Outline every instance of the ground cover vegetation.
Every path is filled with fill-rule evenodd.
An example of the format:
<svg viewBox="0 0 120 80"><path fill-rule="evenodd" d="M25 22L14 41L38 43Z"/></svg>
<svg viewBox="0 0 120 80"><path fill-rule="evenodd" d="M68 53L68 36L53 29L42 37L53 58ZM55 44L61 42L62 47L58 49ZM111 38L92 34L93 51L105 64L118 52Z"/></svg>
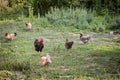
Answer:
<svg viewBox="0 0 120 80"><path fill-rule="evenodd" d="M119 11L120 1L118 0L112 1L114 0L1 0L0 7L0 80L3 80L4 78L14 80L119 80L120 78L120 18ZM45 42L44 47L42 54L45 55L50 54L52 62L49 66L43 66L40 64L39 53L35 51L34 44L34 40L41 38L45 38ZM80 33L92 36L89 42L85 44L80 41ZM17 36L11 41L5 38L5 32L12 33L16 32ZM65 43L67 38L72 41L74 41L72 48L68 50L65 47ZM32 29L26 32L25 23L29 21L32 25Z"/></svg>

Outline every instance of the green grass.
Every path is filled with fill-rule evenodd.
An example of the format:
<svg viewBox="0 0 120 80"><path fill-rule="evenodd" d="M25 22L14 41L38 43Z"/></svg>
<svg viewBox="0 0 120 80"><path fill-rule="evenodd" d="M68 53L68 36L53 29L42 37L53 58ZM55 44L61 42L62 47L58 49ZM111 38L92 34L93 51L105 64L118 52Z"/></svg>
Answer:
<svg viewBox="0 0 120 80"><path fill-rule="evenodd" d="M113 36L112 36L107 33L96 33L84 31L78 29L63 27L52 26L48 24L43 25L41 22L44 19L34 19L29 21L33 24L33 27L31 31L26 32L25 29L25 18L24 20L15 22L17 21L5 22L0 24L0 71L5 70L11 71L14 75L8 77L12 78L12 80L22 80L20 79L27 80L119 80L120 78L120 44L117 42L113 40ZM43 55L49 54L52 58L52 62L53 63L48 66L43 67L40 63L38 54L34 49L34 41L36 38L40 38L42 37L46 38L45 47L43 50ZM79 39L79 34L81 31L92 36L92 40L87 44L82 44L80 40ZM4 38L4 33L7 32L17 32L17 36L13 41L9 41ZM64 46L64 45L66 38L67 38L74 41L75 42L72 49L70 50L66 50ZM3 73L0 74L0 79L4 78L3 77ZM50 27L45 27L48 26Z"/></svg>

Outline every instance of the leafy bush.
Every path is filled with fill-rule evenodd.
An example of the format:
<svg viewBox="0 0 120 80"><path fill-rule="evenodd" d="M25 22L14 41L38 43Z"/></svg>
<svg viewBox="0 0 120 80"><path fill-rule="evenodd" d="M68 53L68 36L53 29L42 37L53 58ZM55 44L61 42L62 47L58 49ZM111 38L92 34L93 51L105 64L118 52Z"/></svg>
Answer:
<svg viewBox="0 0 120 80"><path fill-rule="evenodd" d="M111 30L115 30L119 29L120 31L120 16L119 16L114 19L113 20L113 21L110 27Z"/></svg>
<svg viewBox="0 0 120 80"><path fill-rule="evenodd" d="M93 18L93 13L89 11L85 10L87 9L83 9L75 8L76 9L69 8L65 9L61 8L62 9L55 8L54 10L52 7L51 11L52 12L50 12L45 16L52 25L56 26L57 25L67 27L72 27L73 26L78 29L84 29L88 28L90 24L93 20L94 16Z"/></svg>
<svg viewBox="0 0 120 80"><path fill-rule="evenodd" d="M69 27L67 28L73 27L77 29L79 29L83 30L87 29L99 32L104 32L108 26L109 22L110 24L109 16L105 15L106 16L95 16L95 12L90 10L88 11L87 9L71 8L65 8L67 9L60 8L62 9L54 8L56 9L52 8L51 7L51 12L50 12L47 14L46 14L45 18L47 18L51 25L55 26L56 27L61 27L59 26L65 27Z"/></svg>

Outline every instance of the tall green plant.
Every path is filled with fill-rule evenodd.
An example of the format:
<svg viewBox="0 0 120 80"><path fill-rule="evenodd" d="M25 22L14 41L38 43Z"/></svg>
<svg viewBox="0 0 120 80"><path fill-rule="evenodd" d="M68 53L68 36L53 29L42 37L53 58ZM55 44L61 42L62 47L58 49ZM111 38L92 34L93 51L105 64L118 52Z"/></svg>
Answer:
<svg viewBox="0 0 120 80"><path fill-rule="evenodd" d="M46 18L48 18L48 19L51 24L56 25L67 27L73 27L73 26L78 29L88 29L91 24L92 20L93 22L94 17L92 12L90 11L88 11L85 9L73 8L75 9L71 8L63 9L65 8L58 9L60 8L55 8L53 9L52 7L51 13L50 11L47 15L46 13Z"/></svg>

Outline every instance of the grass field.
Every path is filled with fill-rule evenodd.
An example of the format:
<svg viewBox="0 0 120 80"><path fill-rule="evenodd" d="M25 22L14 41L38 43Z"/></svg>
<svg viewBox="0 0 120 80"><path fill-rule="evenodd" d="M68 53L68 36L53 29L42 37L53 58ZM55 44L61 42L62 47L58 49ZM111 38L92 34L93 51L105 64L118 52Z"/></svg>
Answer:
<svg viewBox="0 0 120 80"><path fill-rule="evenodd" d="M116 37L120 37L120 35L115 35L117 36L110 35L107 33L98 33L90 32L79 30L74 30L71 28L68 29L66 26L66 28L62 27L57 28L49 27L43 28L40 24L38 19L35 20L30 22L34 25L31 31L25 31L25 26L24 21L20 21L16 22L15 21L7 22L0 24L0 78L1 80L5 77L8 77L12 79L10 80L119 80L120 78L120 43L116 42ZM40 37L44 37L46 41L45 43L45 47L43 50L43 55L49 54L52 58L52 64L49 65L44 67L40 64L39 55L34 49L34 40L37 38L42 38ZM92 38L88 44L84 44L80 41L79 36L80 31L81 32L85 34L89 34ZM4 36L5 32L14 33L12 32L17 32L17 37L12 41L10 41L6 40ZM67 38L74 41L74 44L71 50L66 50L64 45L66 38Z"/></svg>

